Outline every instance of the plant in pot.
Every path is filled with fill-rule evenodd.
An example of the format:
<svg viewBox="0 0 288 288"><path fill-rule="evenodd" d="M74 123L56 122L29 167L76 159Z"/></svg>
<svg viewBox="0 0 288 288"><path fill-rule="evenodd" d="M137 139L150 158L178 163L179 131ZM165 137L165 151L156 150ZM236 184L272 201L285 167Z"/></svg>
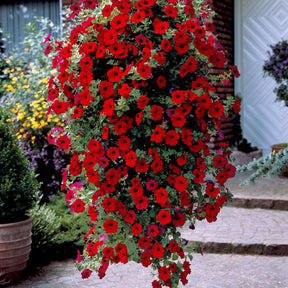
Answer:
<svg viewBox="0 0 288 288"><path fill-rule="evenodd" d="M30 164L24 155L22 150L18 145L17 139L7 120L7 115L3 107L0 107L0 198L0 284L6 284L19 280L22 271L26 266L31 248L31 240L32 218L26 215L27 210L31 208L33 205L39 185L35 178L35 176Z"/></svg>
<svg viewBox="0 0 288 288"><path fill-rule="evenodd" d="M264 76L269 76L273 78L277 83L277 87L273 91L276 95L275 101L283 101L288 108L288 72L287 68L288 60L288 40L282 40L274 45L270 45L271 51L268 51L268 58L265 62L263 66ZM273 151L277 152L287 147L288 143L282 143L280 144L272 145L272 153Z"/></svg>

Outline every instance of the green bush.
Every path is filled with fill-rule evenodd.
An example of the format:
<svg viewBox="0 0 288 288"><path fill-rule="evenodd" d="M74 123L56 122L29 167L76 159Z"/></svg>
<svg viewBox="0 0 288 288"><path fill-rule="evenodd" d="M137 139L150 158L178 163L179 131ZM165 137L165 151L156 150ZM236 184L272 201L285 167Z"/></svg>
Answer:
<svg viewBox="0 0 288 288"><path fill-rule="evenodd" d="M0 223L9 223L25 219L25 212L32 207L36 197L36 193L40 186L36 180L34 172L24 154L18 144L17 139L10 126L7 122L7 115L2 107L0 107L0 186Z"/></svg>
<svg viewBox="0 0 288 288"><path fill-rule="evenodd" d="M32 250L36 250L41 252L46 250L53 245L55 238L59 230L61 223L61 217L57 216L54 210L45 204L41 206L38 202L33 208L29 210L29 215L33 216L32 229Z"/></svg>
<svg viewBox="0 0 288 288"><path fill-rule="evenodd" d="M84 238L91 226L88 223L90 218L87 214L83 213L74 213L70 212L70 207L66 203L65 199L65 195L66 194L62 193L57 196L53 195L50 200L49 207L54 210L57 216L61 216L61 223L59 231L55 236L54 241L55 250L57 247L55 246L62 247L64 251L67 249L75 253L75 249L78 249L84 246Z"/></svg>

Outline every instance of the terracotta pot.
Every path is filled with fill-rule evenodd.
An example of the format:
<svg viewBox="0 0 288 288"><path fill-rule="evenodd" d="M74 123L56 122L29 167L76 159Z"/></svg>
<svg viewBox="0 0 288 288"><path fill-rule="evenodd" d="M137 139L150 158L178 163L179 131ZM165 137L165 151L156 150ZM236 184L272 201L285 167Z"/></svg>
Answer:
<svg viewBox="0 0 288 288"><path fill-rule="evenodd" d="M20 280L22 271L26 267L31 249L32 238L31 240L32 232L32 216L27 219L19 222L4 224L0 224L0 284L6 284L15 282Z"/></svg>
<svg viewBox="0 0 288 288"><path fill-rule="evenodd" d="M273 153L275 151L277 153L281 150L286 148L288 147L288 143L283 143L279 144L276 144L271 146L272 150ZM288 165L287 168L283 171L282 176L286 176L287 178L288 174Z"/></svg>

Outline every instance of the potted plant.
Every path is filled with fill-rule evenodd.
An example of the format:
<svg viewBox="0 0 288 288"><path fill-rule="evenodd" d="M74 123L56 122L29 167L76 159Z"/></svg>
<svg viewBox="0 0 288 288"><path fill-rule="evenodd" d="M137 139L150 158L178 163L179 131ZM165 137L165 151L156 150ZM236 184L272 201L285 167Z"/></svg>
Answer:
<svg viewBox="0 0 288 288"><path fill-rule="evenodd" d="M59 52L52 60L59 69L48 81L50 100L49 113L63 114L67 124L65 130L55 131L52 136L60 149L73 152L68 173L63 180L63 186L67 188L66 199L73 212L89 214L92 226L86 237L87 243L83 258L79 255L77 262L83 278L88 278L94 269L102 279L109 265L134 261L155 270L157 279L152 282L153 287L178 287L179 283L187 284L187 277L191 272L189 261L192 257L193 247L186 247L179 231L187 221L195 223L197 219L214 223L222 206L232 195L225 186L227 179L235 176L235 167L229 163L231 152L225 143L214 153L209 150L207 143L212 136L216 136L221 117L230 117L239 109L240 101L232 96L221 100L215 93L214 81L239 75L235 66L231 73L211 75L212 68L224 68L226 59L218 41L213 37L214 25L206 19L204 23L198 13L202 13L204 18L212 12L205 1L143 0L103 1L98 5L97 1L84 1L79 5L75 3L70 6L71 14L69 18L75 17L75 24L69 36L60 42L52 39L46 46Z"/></svg>
<svg viewBox="0 0 288 288"><path fill-rule="evenodd" d="M26 215L27 210L31 208L36 197L36 192L39 187L38 183L28 161L25 157L22 151L18 145L17 139L7 121L7 116L3 108L0 106L0 198L0 267L1 283L10 283L19 280L22 271L26 266L31 248L31 238L32 218Z"/></svg>
<svg viewBox="0 0 288 288"><path fill-rule="evenodd" d="M275 101L283 101L286 107L288 107L288 72L287 68L288 60L288 41L283 39L274 45L270 45L271 51L268 51L268 59L265 61L263 66L264 76L270 76L276 81L277 85L273 91L276 95ZM288 143L282 143L280 144L275 144L271 146L273 155L269 158L274 158L275 154L284 149L288 147ZM281 167L279 166L275 167L274 171L281 171L286 175L288 171L288 167L283 167L282 165L286 161L282 161ZM257 167L256 162L252 167ZM286 152L281 153L282 156ZM266 165L268 165L267 160L266 161Z"/></svg>

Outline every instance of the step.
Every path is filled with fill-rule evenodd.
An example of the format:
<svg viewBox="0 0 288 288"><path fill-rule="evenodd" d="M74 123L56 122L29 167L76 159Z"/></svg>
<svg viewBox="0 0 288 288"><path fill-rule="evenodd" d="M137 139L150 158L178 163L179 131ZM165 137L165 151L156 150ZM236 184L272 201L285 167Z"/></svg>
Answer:
<svg viewBox="0 0 288 288"><path fill-rule="evenodd" d="M194 230L189 229L189 223L186 223L184 227L180 230L183 238L187 240L189 246L193 246L195 242L199 242L203 249L204 253L225 253L246 254L267 255L288 256L288 212L275 210L261 209L250 209L230 207L223 207L217 218L216 222L209 223L205 220L196 222Z"/></svg>
<svg viewBox="0 0 288 288"><path fill-rule="evenodd" d="M268 209L281 210L288 211L288 201L287 199L283 199L265 198L267 199L252 197L248 197L245 195L239 195L239 193L236 197L235 195L232 200L226 204L229 207L248 208L250 209L255 208Z"/></svg>
<svg viewBox="0 0 288 288"><path fill-rule="evenodd" d="M231 207L250 208L255 208L270 209L281 210L288 211L288 177L278 176L276 175L272 177L266 178L259 178L255 179L254 183L250 183L242 186L243 181L244 183L253 172L248 171L244 173L238 173L234 178L229 180L226 185L234 196L231 202L227 203L227 206Z"/></svg>

